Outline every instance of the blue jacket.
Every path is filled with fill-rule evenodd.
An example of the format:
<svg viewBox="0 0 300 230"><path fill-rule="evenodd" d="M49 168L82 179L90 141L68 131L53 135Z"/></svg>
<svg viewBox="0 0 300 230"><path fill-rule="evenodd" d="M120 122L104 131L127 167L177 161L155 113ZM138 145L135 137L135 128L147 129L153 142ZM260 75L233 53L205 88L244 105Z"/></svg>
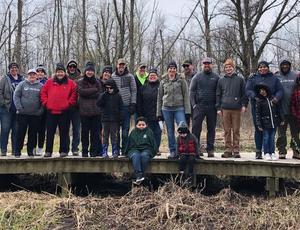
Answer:
<svg viewBox="0 0 300 230"><path fill-rule="evenodd" d="M270 96L277 99L277 101L281 100L283 96L283 91L284 93L283 87L279 80L273 73L269 72L268 74L264 75L263 75L256 73L249 77L249 78L246 84L246 96L253 102L256 97L258 97L258 96L255 91L255 86L258 85L267 85L270 90L271 95Z"/></svg>

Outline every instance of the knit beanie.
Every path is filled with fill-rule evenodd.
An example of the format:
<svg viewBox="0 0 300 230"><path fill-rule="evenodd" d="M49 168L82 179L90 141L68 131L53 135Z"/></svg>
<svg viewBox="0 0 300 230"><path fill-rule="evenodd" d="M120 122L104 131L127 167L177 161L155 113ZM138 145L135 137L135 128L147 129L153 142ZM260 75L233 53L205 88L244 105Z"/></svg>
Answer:
<svg viewBox="0 0 300 230"><path fill-rule="evenodd" d="M19 65L15 62L11 62L8 67L9 70L14 67L19 68Z"/></svg>
<svg viewBox="0 0 300 230"><path fill-rule="evenodd" d="M45 73L43 74L47 74L46 71L46 67L45 69L44 65L41 64L36 67L36 71L41 70L43 70L41 71Z"/></svg>
<svg viewBox="0 0 300 230"><path fill-rule="evenodd" d="M89 61L88 61L85 66L85 73L87 71L91 71L95 72L95 66L93 62Z"/></svg>
<svg viewBox="0 0 300 230"><path fill-rule="evenodd" d="M268 69L269 67L269 63L266 61L260 61L258 64L258 69L261 65L265 65Z"/></svg>
<svg viewBox="0 0 300 230"><path fill-rule="evenodd" d="M66 70L63 64L61 63L57 63L56 66L55 72L59 71L60 70L61 70L65 72L66 72Z"/></svg>
<svg viewBox="0 0 300 230"><path fill-rule="evenodd" d="M104 66L102 71L102 75L104 72L110 72L108 73L112 74L112 66Z"/></svg>
<svg viewBox="0 0 300 230"><path fill-rule="evenodd" d="M175 61L170 61L167 67L167 69L172 68L173 67L177 69L177 65Z"/></svg>
<svg viewBox="0 0 300 230"><path fill-rule="evenodd" d="M227 65L231 65L234 69L235 67L234 61L230 58L226 59L226 61L224 63L224 69Z"/></svg>
<svg viewBox="0 0 300 230"><path fill-rule="evenodd" d="M150 68L148 72L149 74L154 73L157 75L158 75L158 71L157 68Z"/></svg>

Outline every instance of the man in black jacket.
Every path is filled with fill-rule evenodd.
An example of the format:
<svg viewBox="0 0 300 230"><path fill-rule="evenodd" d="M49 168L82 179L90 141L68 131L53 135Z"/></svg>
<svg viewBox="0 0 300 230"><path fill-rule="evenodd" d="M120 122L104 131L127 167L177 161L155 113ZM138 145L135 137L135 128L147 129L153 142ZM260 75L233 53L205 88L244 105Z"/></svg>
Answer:
<svg viewBox="0 0 300 230"><path fill-rule="evenodd" d="M193 117L192 121L192 132L196 137L199 140L201 136L202 126L202 122L206 117L207 129L207 144L206 149L209 157L214 157L214 147L215 133L217 113L215 106L216 102L216 90L219 77L216 73L212 72L212 59L207 57L202 60L203 67L202 65L203 71L196 74L193 78L191 82L190 89L190 97ZM199 154L202 155L202 153Z"/></svg>

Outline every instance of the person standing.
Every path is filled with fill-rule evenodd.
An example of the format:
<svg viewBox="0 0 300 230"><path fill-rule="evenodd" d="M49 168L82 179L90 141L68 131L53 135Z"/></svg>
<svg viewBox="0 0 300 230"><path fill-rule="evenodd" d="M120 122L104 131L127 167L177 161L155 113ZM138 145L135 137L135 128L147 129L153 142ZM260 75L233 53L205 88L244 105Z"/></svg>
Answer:
<svg viewBox="0 0 300 230"><path fill-rule="evenodd" d="M71 149L73 156L78 156L79 152L80 134L80 124L81 126L80 118L80 114L78 104L78 102L70 108L70 121L72 125L72 138ZM77 83L81 77L81 73L78 67L78 63L74 60L69 60L67 64L67 70L68 78L75 82L76 85Z"/></svg>
<svg viewBox="0 0 300 230"><path fill-rule="evenodd" d="M256 149L256 159L262 159L263 136L263 132L258 129L256 115L256 108L255 103L258 98L258 94L255 90L256 85L263 84L268 87L270 91L270 95L269 95L272 99L272 103L276 104L280 101L283 95L283 88L278 78L274 76L274 75L269 69L269 63L265 61L260 61L258 64L258 72L250 76L246 84L246 96L250 99L251 103L251 111L253 119L253 122L255 129L254 137Z"/></svg>
<svg viewBox="0 0 300 230"><path fill-rule="evenodd" d="M15 103L13 98L13 94L16 88L21 81L23 81L23 77L19 73L19 67L17 63L13 62L8 65L9 73L5 77L1 78L0 83L0 102L1 124L1 156L7 156L7 149L9 134L11 130L12 155L15 155L16 151L16 137L17 133L16 110Z"/></svg>
<svg viewBox="0 0 300 230"><path fill-rule="evenodd" d="M79 100L79 109L81 121L81 132L82 154L83 157L88 157L88 152L92 158L94 157L102 155L102 151L101 140L100 136L101 124L101 113L99 108L96 103L101 91L101 85L100 80L95 78L95 65L91 62L87 62L85 67L84 74L83 78L78 81L77 86Z"/></svg>
<svg viewBox="0 0 300 230"><path fill-rule="evenodd" d="M47 110L47 130L46 147L46 151L44 157L52 157L54 139L57 125L59 129L60 144L59 149L60 156L63 157L67 156L69 151L69 132L70 122L69 113L70 113L69 109L77 103L77 99L76 84L70 79L68 79L65 68L60 62L56 66L55 75L50 79L46 82L42 89L41 94L41 98L42 104Z"/></svg>
<svg viewBox="0 0 300 230"><path fill-rule="evenodd" d="M212 58L207 57L202 60L202 71L196 74L193 78L191 82L190 89L190 97L192 109L193 118L192 119L192 132L200 143L200 140L202 128L202 123L206 117L207 129L207 137L206 150L208 154L208 157L214 157L214 152L215 132L217 115L217 111L215 106L216 102L216 94L217 84L219 80L219 75L212 71ZM203 153L200 152L200 155L203 156Z"/></svg>
<svg viewBox="0 0 300 230"><path fill-rule="evenodd" d="M159 86L160 83L158 75L157 70L156 68L152 68L149 70L149 74L145 83L140 89L140 94L138 100L137 109L137 113L138 117L142 117L142 116L146 118L148 122L148 126L152 131L154 134L158 150L161 142L161 136L162 132L160 127L159 125L159 121L156 116L157 112L157 98Z"/></svg>
<svg viewBox="0 0 300 230"><path fill-rule="evenodd" d="M240 158L240 144L239 146L240 138L240 132L241 114L245 112L248 102L248 100L245 94L245 82L243 77L238 75L235 72L235 67L234 63L232 59L227 59L224 64L225 75L218 81L216 93L216 106L218 115L223 118L223 124L225 135L225 150L221 157L226 158L232 157L236 158Z"/></svg>
<svg viewBox="0 0 300 230"><path fill-rule="evenodd" d="M145 83L147 79L148 73L146 70L147 69L147 65L143 63L140 63L138 67L138 69L135 73L134 75L136 83L137 92L139 92L139 90Z"/></svg>
<svg viewBox="0 0 300 230"><path fill-rule="evenodd" d="M121 58L119 60L118 58L116 70L112 75L112 79L116 82L116 84L119 90L119 92L122 98L123 104L121 111L121 120L122 136L121 141L122 139L122 145L120 145L120 138L119 141L119 146L122 146L121 150L123 151L126 145L128 138L130 125L130 121L131 115L135 113L136 107L136 100L137 92L135 79L133 75L129 73L125 59Z"/></svg>
<svg viewBox="0 0 300 230"><path fill-rule="evenodd" d="M167 70L167 74L164 79L161 80L158 92L157 101L157 115L158 121L164 119L167 127L168 143L170 153L169 158L178 158L178 155L176 153L176 149L175 130L174 119L178 126L181 121L186 122L186 116L190 115L191 111L187 82L183 79L180 76L177 72L177 65L175 61L171 61L168 65Z"/></svg>
<svg viewBox="0 0 300 230"><path fill-rule="evenodd" d="M194 71L194 67L192 61L189 59L188 59L184 61L182 65L183 69L182 76L187 82L188 83L188 87L190 87L191 81L194 76L197 73Z"/></svg>
<svg viewBox="0 0 300 230"><path fill-rule="evenodd" d="M27 151L28 156L34 156L34 149L37 143L37 133L39 129L41 116L43 112L43 108L41 104L40 97L40 92L43 85L37 79L37 74L35 69L30 69L27 74L27 79L18 84L13 96L17 112L17 129L16 150L15 157L20 157L22 148L23 148L25 136L28 128Z"/></svg>
<svg viewBox="0 0 300 230"><path fill-rule="evenodd" d="M284 90L283 97L281 101L282 107L282 111L284 115L284 125L278 127L278 135L276 143L277 148L279 152L279 159L285 159L287 152L286 148L287 144L287 138L286 134L287 128L289 125L291 136L291 140L293 140L290 145L293 151L293 155L300 157L300 152L296 149L299 149L300 145L299 134L299 130L293 117L291 113L290 107L291 95L295 85L297 76L296 72L291 70L291 62L287 60L282 60L280 64L280 70L278 74L276 74L282 85Z"/></svg>

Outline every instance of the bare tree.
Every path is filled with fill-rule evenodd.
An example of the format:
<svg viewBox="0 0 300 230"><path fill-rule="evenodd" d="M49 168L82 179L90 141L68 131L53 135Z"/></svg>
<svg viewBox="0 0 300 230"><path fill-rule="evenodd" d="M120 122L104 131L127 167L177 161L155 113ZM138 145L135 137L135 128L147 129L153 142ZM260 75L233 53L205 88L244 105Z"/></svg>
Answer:
<svg viewBox="0 0 300 230"><path fill-rule="evenodd" d="M18 18L17 19L17 30L16 41L14 51L14 57L17 63L21 66L21 54L22 46L21 48L22 30L23 24L22 20L23 12L22 14L23 8L23 2L22 0L18 0L17 9Z"/></svg>

